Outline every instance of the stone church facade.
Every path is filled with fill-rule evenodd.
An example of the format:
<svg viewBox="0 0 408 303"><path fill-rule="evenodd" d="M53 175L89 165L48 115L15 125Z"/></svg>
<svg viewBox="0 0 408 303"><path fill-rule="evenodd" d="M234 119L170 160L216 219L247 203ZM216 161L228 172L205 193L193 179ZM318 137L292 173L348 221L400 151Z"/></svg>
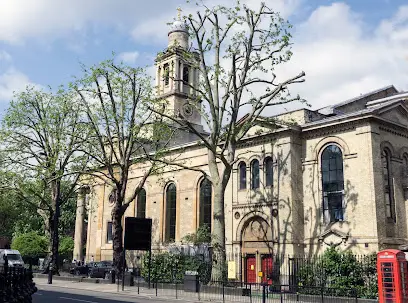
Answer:
<svg viewBox="0 0 408 303"><path fill-rule="evenodd" d="M361 254L367 254L385 248L396 248L408 242L407 216L408 212L408 124L407 93L397 91L394 86L388 86L343 102L317 110L301 109L275 116L277 122L273 127L261 119L241 142L237 151L237 161L227 187L225 198L225 216L227 255L235 256L237 279L244 279L250 275L250 271L261 271L265 260L270 260L273 255L318 255L331 245ZM159 176L153 175L148 178L143 190L124 215L153 218L153 249L165 249L172 243L181 244L184 236L195 232L200 225L212 226L212 186L199 172L172 167L167 169ZM93 257L95 261L112 259L111 186L100 182L82 191L78 197L74 258L89 261ZM170 75L187 80L194 86L198 81L198 71L193 69L182 54L188 48L188 35L182 23L176 20L169 34L169 47L156 61L158 86L160 94L169 100L168 105L173 112L182 111L199 130L204 132L198 113L186 101L192 99L189 87L172 80ZM207 152L190 133L178 136L171 150L180 162L207 171ZM135 187L148 164L138 164L131 168L129 188ZM189 60L199 60L193 53ZM85 244L87 254L81 255Z"/></svg>

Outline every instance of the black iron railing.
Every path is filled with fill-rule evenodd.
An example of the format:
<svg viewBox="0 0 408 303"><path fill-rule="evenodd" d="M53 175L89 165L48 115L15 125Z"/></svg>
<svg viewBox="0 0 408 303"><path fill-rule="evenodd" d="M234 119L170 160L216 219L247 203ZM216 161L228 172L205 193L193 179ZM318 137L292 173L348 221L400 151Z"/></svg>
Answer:
<svg viewBox="0 0 408 303"><path fill-rule="evenodd" d="M31 268L27 269L23 267L12 267L8 266L8 261L6 257L3 267L0 267L0 303L4 303L19 302L23 303L28 302L32 302L32 296L37 290L33 281L33 276Z"/></svg>

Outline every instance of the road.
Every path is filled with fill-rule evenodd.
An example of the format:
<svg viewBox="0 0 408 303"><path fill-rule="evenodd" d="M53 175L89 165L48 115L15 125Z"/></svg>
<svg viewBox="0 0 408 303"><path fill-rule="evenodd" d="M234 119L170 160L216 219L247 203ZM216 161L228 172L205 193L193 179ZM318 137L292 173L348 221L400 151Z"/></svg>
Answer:
<svg viewBox="0 0 408 303"><path fill-rule="evenodd" d="M127 295L94 291L81 289L74 289L54 286L38 285L38 292L33 295L33 303L47 303L51 302L62 303L99 303L113 303L128 302L143 303L162 302L173 303L177 302L180 303L180 301L165 299L161 300L160 298L154 297L153 298Z"/></svg>

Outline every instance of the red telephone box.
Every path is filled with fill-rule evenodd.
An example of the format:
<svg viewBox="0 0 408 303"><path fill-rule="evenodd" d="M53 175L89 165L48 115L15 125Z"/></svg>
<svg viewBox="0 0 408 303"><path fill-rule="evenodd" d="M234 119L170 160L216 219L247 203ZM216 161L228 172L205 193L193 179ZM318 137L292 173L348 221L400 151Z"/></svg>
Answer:
<svg viewBox="0 0 408 303"><path fill-rule="evenodd" d="M397 303L408 302L408 278L407 263L405 253L401 251L393 249L382 250L377 255L378 290L379 302L382 303Z"/></svg>

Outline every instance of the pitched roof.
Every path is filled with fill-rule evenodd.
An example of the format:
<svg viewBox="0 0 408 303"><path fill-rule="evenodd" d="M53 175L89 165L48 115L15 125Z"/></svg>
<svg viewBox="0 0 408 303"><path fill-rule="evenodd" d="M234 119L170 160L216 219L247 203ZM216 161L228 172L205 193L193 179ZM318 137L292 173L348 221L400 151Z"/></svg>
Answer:
<svg viewBox="0 0 408 303"><path fill-rule="evenodd" d="M364 99L370 99L370 97L376 98L375 97L375 95L377 95L382 92L386 92L389 91L389 94L394 95L398 94L399 92L393 85L389 85L389 86L384 87L361 95L344 101L336 104L324 107L318 110L317 111L322 114L327 115L339 114L338 108L355 103ZM372 100L367 100L368 103Z"/></svg>

